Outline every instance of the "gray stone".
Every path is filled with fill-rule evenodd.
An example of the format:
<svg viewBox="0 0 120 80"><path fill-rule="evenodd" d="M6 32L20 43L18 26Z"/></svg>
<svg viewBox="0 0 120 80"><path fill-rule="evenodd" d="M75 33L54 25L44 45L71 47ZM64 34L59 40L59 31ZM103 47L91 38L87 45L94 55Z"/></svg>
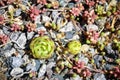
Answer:
<svg viewBox="0 0 120 80"><path fill-rule="evenodd" d="M4 26L3 28L3 32L7 35L11 35L10 34L9 28L8 28Z"/></svg>
<svg viewBox="0 0 120 80"><path fill-rule="evenodd" d="M27 39L29 40L34 36L34 32L27 32Z"/></svg>
<svg viewBox="0 0 120 80"><path fill-rule="evenodd" d="M71 32L66 32L65 35L66 40L67 39L71 39L73 37L74 33L73 31L69 31Z"/></svg>
<svg viewBox="0 0 120 80"><path fill-rule="evenodd" d="M72 8L76 5L73 3L68 3L68 7L71 8Z"/></svg>
<svg viewBox="0 0 120 80"><path fill-rule="evenodd" d="M16 51L13 47L12 49L9 50L9 49L5 51L4 52L5 57L9 57L13 55L13 54L17 52Z"/></svg>
<svg viewBox="0 0 120 80"><path fill-rule="evenodd" d="M48 68L46 69L50 69L55 66L56 63L54 62L49 62L46 67Z"/></svg>
<svg viewBox="0 0 120 80"><path fill-rule="evenodd" d="M70 80L84 80L78 75L75 77L71 77Z"/></svg>
<svg viewBox="0 0 120 80"><path fill-rule="evenodd" d="M88 64L89 59L83 55L81 54L79 54L79 60L85 62L83 63Z"/></svg>
<svg viewBox="0 0 120 80"><path fill-rule="evenodd" d="M11 65L13 68L20 67L24 62L22 58L18 57L11 57Z"/></svg>
<svg viewBox="0 0 120 80"><path fill-rule="evenodd" d="M105 76L103 75L105 74L97 73L94 75L94 80L106 80Z"/></svg>
<svg viewBox="0 0 120 80"><path fill-rule="evenodd" d="M72 22L68 22L66 26L65 26L58 31L63 32L68 32L73 30L74 28L75 30L73 23Z"/></svg>
<svg viewBox="0 0 120 80"><path fill-rule="evenodd" d="M56 74L52 76L54 77L50 80L64 80L63 76L58 74Z"/></svg>
<svg viewBox="0 0 120 80"><path fill-rule="evenodd" d="M5 13L5 9L0 9L0 15L3 15Z"/></svg>
<svg viewBox="0 0 120 80"><path fill-rule="evenodd" d="M41 65L40 60L35 60L36 65L35 65L37 72L39 70L40 66Z"/></svg>
<svg viewBox="0 0 120 80"><path fill-rule="evenodd" d="M38 78L42 77L45 73L46 71L46 64L43 64L40 69L38 73Z"/></svg>
<svg viewBox="0 0 120 80"><path fill-rule="evenodd" d="M13 68L11 72L10 73L11 76L15 77L19 77L23 76L23 72L24 72L22 68Z"/></svg>
<svg viewBox="0 0 120 80"><path fill-rule="evenodd" d="M27 40L25 34L26 33L22 33L15 43L22 49L26 48L25 47L26 42Z"/></svg>
<svg viewBox="0 0 120 80"><path fill-rule="evenodd" d="M34 65L30 63L26 66L26 71L37 71L35 65Z"/></svg>
<svg viewBox="0 0 120 80"><path fill-rule="evenodd" d="M87 31L93 30L94 31L98 31L98 26L96 25L91 24L87 26Z"/></svg>
<svg viewBox="0 0 120 80"><path fill-rule="evenodd" d="M26 52L22 49L17 49L17 51L22 57L25 53Z"/></svg>
<svg viewBox="0 0 120 80"><path fill-rule="evenodd" d="M49 79L50 77L51 79L51 77L53 73L52 69L47 69L46 73Z"/></svg>
<svg viewBox="0 0 120 80"><path fill-rule="evenodd" d="M52 20L50 18L50 17L43 15L42 16L42 21L45 22Z"/></svg>
<svg viewBox="0 0 120 80"><path fill-rule="evenodd" d="M29 55L25 55L23 56L24 64L30 63Z"/></svg>
<svg viewBox="0 0 120 80"><path fill-rule="evenodd" d="M60 6L65 7L67 4L67 0L59 0L59 2Z"/></svg>
<svg viewBox="0 0 120 80"><path fill-rule="evenodd" d="M21 9L17 9L14 14L14 16L19 16L21 13Z"/></svg>
<svg viewBox="0 0 120 80"><path fill-rule="evenodd" d="M13 44L11 43L6 44L3 48L0 48L5 51L7 50L11 50Z"/></svg>
<svg viewBox="0 0 120 80"><path fill-rule="evenodd" d="M16 42L16 41L18 38L21 32L13 32L10 36L11 41Z"/></svg>
<svg viewBox="0 0 120 80"><path fill-rule="evenodd" d="M37 23L41 24L40 19L40 15L38 15L37 17L36 15L35 22L36 23Z"/></svg>
<svg viewBox="0 0 120 80"><path fill-rule="evenodd" d="M1 28L0 30L0 34L3 34L3 30Z"/></svg>

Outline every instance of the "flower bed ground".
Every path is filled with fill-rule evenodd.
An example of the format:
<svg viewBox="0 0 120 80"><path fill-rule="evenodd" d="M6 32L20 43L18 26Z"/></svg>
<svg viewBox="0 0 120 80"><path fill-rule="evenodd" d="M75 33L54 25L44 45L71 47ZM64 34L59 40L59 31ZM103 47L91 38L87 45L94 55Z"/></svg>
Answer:
<svg viewBox="0 0 120 80"><path fill-rule="evenodd" d="M120 0L1 0L0 3L0 76L1 80L119 80L120 78Z"/></svg>

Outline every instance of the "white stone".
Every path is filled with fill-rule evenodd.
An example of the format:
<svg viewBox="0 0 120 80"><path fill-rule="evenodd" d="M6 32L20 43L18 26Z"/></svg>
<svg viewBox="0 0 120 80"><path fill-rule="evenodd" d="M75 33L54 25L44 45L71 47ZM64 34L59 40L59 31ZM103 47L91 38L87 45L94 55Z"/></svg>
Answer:
<svg viewBox="0 0 120 80"><path fill-rule="evenodd" d="M34 32L27 32L27 38L28 40L32 38L34 34Z"/></svg>
<svg viewBox="0 0 120 80"><path fill-rule="evenodd" d="M62 32L66 32L71 31L74 29L74 26L72 22L68 22L66 26L65 26L58 31Z"/></svg>
<svg viewBox="0 0 120 80"><path fill-rule="evenodd" d="M13 54L17 52L16 51L13 47L11 50L8 50L4 52L5 57L9 57Z"/></svg>
<svg viewBox="0 0 120 80"><path fill-rule="evenodd" d="M87 31L93 30L94 31L98 31L98 26L91 24L87 26Z"/></svg>
<svg viewBox="0 0 120 80"><path fill-rule="evenodd" d="M42 16L42 21L45 22L52 20L50 18L50 17L43 15Z"/></svg>
<svg viewBox="0 0 120 80"><path fill-rule="evenodd" d="M46 71L46 64L43 64L40 69L38 74L38 78L42 77L45 73Z"/></svg>
<svg viewBox="0 0 120 80"><path fill-rule="evenodd" d="M22 33L18 39L17 39L16 43L20 48L24 49L25 47L25 45L27 40L25 34L26 33Z"/></svg>
<svg viewBox="0 0 120 80"><path fill-rule="evenodd" d="M15 77L19 76L19 77L23 76L23 69L19 68L16 68L12 69L12 71L10 73L11 76Z"/></svg>
<svg viewBox="0 0 120 80"><path fill-rule="evenodd" d="M18 39L20 32L13 32L10 37L11 41L16 42L17 38Z"/></svg>

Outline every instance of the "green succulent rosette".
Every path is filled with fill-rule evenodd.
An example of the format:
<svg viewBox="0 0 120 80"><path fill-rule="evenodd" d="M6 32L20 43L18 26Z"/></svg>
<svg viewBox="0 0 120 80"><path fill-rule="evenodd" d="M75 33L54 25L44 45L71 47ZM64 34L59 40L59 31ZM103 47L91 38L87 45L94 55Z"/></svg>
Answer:
<svg viewBox="0 0 120 80"><path fill-rule="evenodd" d="M80 52L81 43L77 40L72 40L74 41L70 41L67 46L68 47L68 51L72 54L76 55L77 54Z"/></svg>
<svg viewBox="0 0 120 80"><path fill-rule="evenodd" d="M38 37L34 38L30 44L30 48L33 56L35 58L43 59L47 59L51 57L53 54L55 46L53 41L47 36L41 36L43 37Z"/></svg>

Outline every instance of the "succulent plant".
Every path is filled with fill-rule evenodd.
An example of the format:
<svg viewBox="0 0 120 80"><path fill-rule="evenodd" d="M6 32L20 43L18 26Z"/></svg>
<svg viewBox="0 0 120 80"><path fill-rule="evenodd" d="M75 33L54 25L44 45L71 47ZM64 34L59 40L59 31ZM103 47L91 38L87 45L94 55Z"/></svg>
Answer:
<svg viewBox="0 0 120 80"><path fill-rule="evenodd" d="M68 50L70 53L75 55L79 53L80 50L81 44L78 40L72 40L74 41L70 41L67 46L68 48Z"/></svg>
<svg viewBox="0 0 120 80"><path fill-rule="evenodd" d="M46 59L51 57L54 51L55 46L53 41L47 36L41 36L43 37L38 37L34 38L30 44L30 48L32 52L33 57L36 58L42 59Z"/></svg>

